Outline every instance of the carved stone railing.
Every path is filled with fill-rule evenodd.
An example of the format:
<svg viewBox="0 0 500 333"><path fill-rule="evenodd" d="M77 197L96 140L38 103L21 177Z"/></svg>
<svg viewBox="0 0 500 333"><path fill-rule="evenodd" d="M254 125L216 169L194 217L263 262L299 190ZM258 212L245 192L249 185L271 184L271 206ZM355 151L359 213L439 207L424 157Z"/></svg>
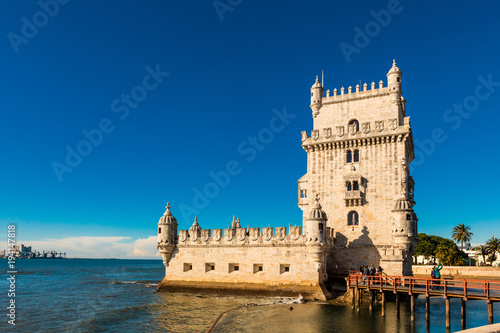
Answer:
<svg viewBox="0 0 500 333"><path fill-rule="evenodd" d="M346 205L347 206L358 206L362 205L363 198L363 194L361 190L352 190L350 191L345 191L345 195L344 197Z"/></svg>

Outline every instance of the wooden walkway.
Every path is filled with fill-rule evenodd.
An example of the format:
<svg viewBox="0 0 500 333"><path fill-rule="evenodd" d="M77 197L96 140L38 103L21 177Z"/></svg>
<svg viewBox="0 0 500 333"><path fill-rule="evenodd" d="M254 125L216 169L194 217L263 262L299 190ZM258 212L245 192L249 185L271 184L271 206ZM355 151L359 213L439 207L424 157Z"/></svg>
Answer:
<svg viewBox="0 0 500 333"><path fill-rule="evenodd" d="M489 324L493 324L493 302L500 302L500 281L476 280L472 279L460 280L432 279L432 278L404 276L389 276L384 274L375 276L367 276L356 273L351 273L348 277L348 287L353 289L352 298L352 306L359 311L362 297L361 291L364 289L369 290L370 296L370 310L372 311L374 307L374 301L376 293L381 293L382 316L385 316L385 296L386 292L391 292L395 294L396 298L396 308L399 316L399 297L402 292L410 296L411 321L415 320L415 295L422 295L426 297L426 319L430 321L430 303L429 298L432 296L440 296L445 299L446 307L446 327L450 329L450 297L461 298L462 329L465 329L466 323L466 302L471 299L484 299L488 305L488 320Z"/></svg>

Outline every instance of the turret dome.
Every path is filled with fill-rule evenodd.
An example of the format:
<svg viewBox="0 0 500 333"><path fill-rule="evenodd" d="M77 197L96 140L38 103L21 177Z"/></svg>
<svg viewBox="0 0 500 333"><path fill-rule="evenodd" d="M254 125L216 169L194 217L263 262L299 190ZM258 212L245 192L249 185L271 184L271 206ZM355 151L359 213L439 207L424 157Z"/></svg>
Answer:
<svg viewBox="0 0 500 333"><path fill-rule="evenodd" d="M312 85L311 89L318 88L323 88L320 82L319 83L319 79L317 75L316 78L316 80L314 84Z"/></svg>
<svg viewBox="0 0 500 333"><path fill-rule="evenodd" d="M397 67L395 59L394 58L392 67L389 71L387 75L389 75L395 73L400 75L402 74L401 70Z"/></svg>
<svg viewBox="0 0 500 333"><path fill-rule="evenodd" d="M327 215L326 214L322 209L322 207L319 202L319 196L317 196L315 200L315 203L312 210L310 214L310 219L322 220L326 220L327 219Z"/></svg>
<svg viewBox="0 0 500 333"><path fill-rule="evenodd" d="M160 218L159 223L160 224L177 224L177 220L176 219L172 214L170 210L171 206L170 207L170 203L167 203L166 210L163 216Z"/></svg>

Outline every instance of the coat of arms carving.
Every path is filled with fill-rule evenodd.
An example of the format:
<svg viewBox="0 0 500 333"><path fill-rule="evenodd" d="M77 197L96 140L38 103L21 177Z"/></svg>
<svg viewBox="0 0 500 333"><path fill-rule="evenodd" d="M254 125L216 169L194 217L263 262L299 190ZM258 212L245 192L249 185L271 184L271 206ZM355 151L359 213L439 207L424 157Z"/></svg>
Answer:
<svg viewBox="0 0 500 333"><path fill-rule="evenodd" d="M353 135L357 133L357 125L355 124L352 124L348 125L348 130L350 135Z"/></svg>
<svg viewBox="0 0 500 333"><path fill-rule="evenodd" d="M389 127L391 130L395 130L397 127L397 120L396 118L394 119L389 119Z"/></svg>
<svg viewBox="0 0 500 333"><path fill-rule="evenodd" d="M228 241L232 241L232 240L234 236L234 229L230 228L226 229L225 230L225 236Z"/></svg>
<svg viewBox="0 0 500 333"><path fill-rule="evenodd" d="M179 233L179 239L181 242L185 242L187 238L187 235L188 231L186 230L180 230Z"/></svg>
<svg viewBox="0 0 500 333"><path fill-rule="evenodd" d="M222 236L222 229L214 229L214 233L213 237L214 241L219 242L221 240Z"/></svg>
<svg viewBox="0 0 500 333"><path fill-rule="evenodd" d="M337 132L337 136L342 137L344 134L344 126L337 126L336 128Z"/></svg>
<svg viewBox="0 0 500 333"><path fill-rule="evenodd" d="M290 235L292 239L297 240L300 236L300 227L290 227Z"/></svg>
<svg viewBox="0 0 500 333"><path fill-rule="evenodd" d="M254 241L258 240L259 236L259 228L250 228L249 233L250 238L253 242Z"/></svg>
<svg viewBox="0 0 500 333"><path fill-rule="evenodd" d="M206 229L202 230L202 239L206 242L208 241L211 235L211 230L209 229Z"/></svg>
<svg viewBox="0 0 500 333"><path fill-rule="evenodd" d="M276 230L276 234L278 239L280 240L284 240L286 236L286 227L277 227Z"/></svg>
<svg viewBox="0 0 500 333"><path fill-rule="evenodd" d="M332 132L331 128L325 128L323 129L324 135L324 136L327 140L328 139L331 137L332 133Z"/></svg>
<svg viewBox="0 0 500 333"><path fill-rule="evenodd" d="M368 134L370 131L370 123L368 122L364 123L362 123L362 129L363 133Z"/></svg>
<svg viewBox="0 0 500 333"><path fill-rule="evenodd" d="M241 241L245 240L246 236L246 229L244 228L240 228L236 229L237 231L237 238L240 242Z"/></svg>
<svg viewBox="0 0 500 333"><path fill-rule="evenodd" d="M375 124L376 129L379 133L380 132L384 130L384 121L376 121Z"/></svg>
<svg viewBox="0 0 500 333"><path fill-rule="evenodd" d="M263 228L263 233L264 239L268 241L271 240L271 239L273 235L273 229L270 227L267 227Z"/></svg>
<svg viewBox="0 0 500 333"><path fill-rule="evenodd" d="M319 137L319 130L313 130L311 133L311 137L316 141Z"/></svg>

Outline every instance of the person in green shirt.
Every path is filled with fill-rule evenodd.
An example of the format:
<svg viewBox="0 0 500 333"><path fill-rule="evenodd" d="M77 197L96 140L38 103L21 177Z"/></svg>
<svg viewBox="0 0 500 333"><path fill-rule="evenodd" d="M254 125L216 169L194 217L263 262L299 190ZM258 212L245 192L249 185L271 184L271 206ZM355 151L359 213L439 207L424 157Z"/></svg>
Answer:
<svg viewBox="0 0 500 333"><path fill-rule="evenodd" d="M437 267L434 268L434 277L435 277L437 281L435 282L437 286L436 289L437 290L439 290L440 281L441 277L440 271L443 267L444 266L440 263Z"/></svg>

